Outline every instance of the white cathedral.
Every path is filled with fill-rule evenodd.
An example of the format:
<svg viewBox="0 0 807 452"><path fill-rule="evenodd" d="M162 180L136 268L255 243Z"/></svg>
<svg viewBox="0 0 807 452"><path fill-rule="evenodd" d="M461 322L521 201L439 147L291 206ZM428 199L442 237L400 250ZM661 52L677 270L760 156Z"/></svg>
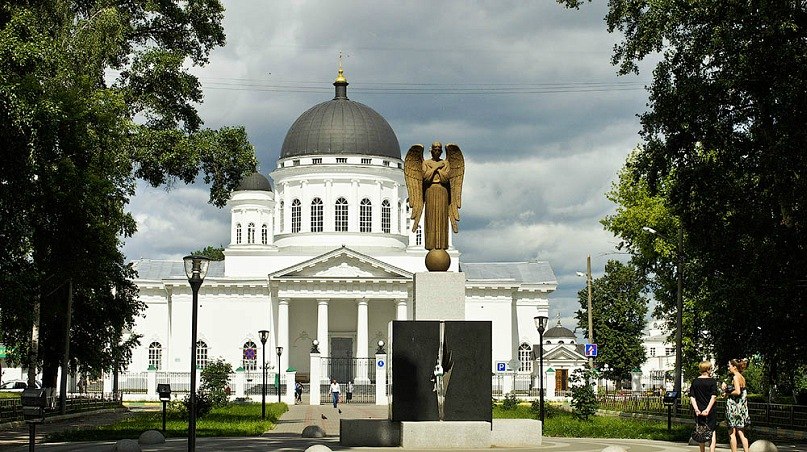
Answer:
<svg viewBox="0 0 807 452"><path fill-rule="evenodd" d="M276 167L267 177L257 172L243 179L228 202L231 213L231 234L224 261L212 262L199 292L197 367L220 357L241 370L256 371L263 352L273 375L277 370L296 369L298 379L308 381L312 342L317 339L322 357L363 358L373 357L380 341L388 342L388 322L413 319L413 274L426 271L420 230L412 233L400 145L392 127L378 112L347 97L347 83L341 69L335 83L335 97L304 112L288 129ZM533 317L548 313L550 295L558 284L548 261L476 263L464 262L452 242L449 253L453 261L448 271L465 274L465 319L492 321L493 342L491 374L506 372L527 374L530 381L535 383L538 336ZM139 320L134 331L142 335L141 345L135 349L128 371L150 370L184 372L190 369L192 293L181 260L170 261L142 259L135 262L141 299L146 303L145 317ZM571 348L572 366L581 365L584 358ZM258 331L269 330L269 337L263 349ZM283 347L282 355L275 355L276 347Z"/></svg>

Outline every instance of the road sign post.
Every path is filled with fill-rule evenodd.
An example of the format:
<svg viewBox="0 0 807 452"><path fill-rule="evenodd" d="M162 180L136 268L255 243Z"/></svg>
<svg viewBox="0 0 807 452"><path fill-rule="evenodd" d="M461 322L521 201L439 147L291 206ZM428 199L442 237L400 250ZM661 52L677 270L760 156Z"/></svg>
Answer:
<svg viewBox="0 0 807 452"><path fill-rule="evenodd" d="M587 343L585 345L585 356L588 357L596 357L598 354L598 349L597 344L593 344Z"/></svg>

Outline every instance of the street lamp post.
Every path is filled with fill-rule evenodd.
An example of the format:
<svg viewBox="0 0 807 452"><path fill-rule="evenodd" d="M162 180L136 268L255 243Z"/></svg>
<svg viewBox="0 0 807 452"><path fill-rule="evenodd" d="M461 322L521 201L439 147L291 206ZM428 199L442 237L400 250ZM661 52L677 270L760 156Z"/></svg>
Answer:
<svg viewBox="0 0 807 452"><path fill-rule="evenodd" d="M277 361L278 377L277 381L278 383L277 387L278 395L278 403L282 402L281 401L280 380L280 374L281 368L280 359L283 351L283 347L282 346L278 346L276 347Z"/></svg>
<svg viewBox="0 0 807 452"><path fill-rule="evenodd" d="M267 379L266 370L266 344L269 334L269 330L259 330L260 339L262 346L262 420L266 419L265 418L266 404L266 377Z"/></svg>
<svg viewBox="0 0 807 452"><path fill-rule="evenodd" d="M603 372L603 377L605 384L605 398L607 401L608 391L608 378L607 374L611 369L609 365L608 364L604 364L601 368Z"/></svg>
<svg viewBox="0 0 807 452"><path fill-rule="evenodd" d="M190 383L190 404L188 442L188 450L192 452L195 451L196 422L196 368L197 338L198 296L198 291L202 284L208 270L210 259L204 256L192 255L183 258L186 275L191 286L193 295L192 300L191 364Z"/></svg>
<svg viewBox="0 0 807 452"><path fill-rule="evenodd" d="M591 256L587 255L587 271L584 275L582 272L577 272L577 276L586 276L588 298L587 308L588 314L588 340L590 344L594 344L593 327L593 320L592 297L592 283L591 260ZM593 357L589 357L588 361L589 369L594 369Z"/></svg>
<svg viewBox="0 0 807 452"><path fill-rule="evenodd" d="M674 380L674 389L676 393L676 398L681 398L682 367L682 321L683 303L682 299L683 287L683 262L684 258L683 245L683 228L679 227L678 235L676 271L677 275L676 312L675 361ZM652 228L645 226L643 230L669 241L669 239Z"/></svg>
<svg viewBox="0 0 807 452"><path fill-rule="evenodd" d="M548 317L547 315L540 315L533 318L539 334L539 382L540 380L539 388L540 418L543 425L544 419L544 389L543 354L543 334L546 328Z"/></svg>

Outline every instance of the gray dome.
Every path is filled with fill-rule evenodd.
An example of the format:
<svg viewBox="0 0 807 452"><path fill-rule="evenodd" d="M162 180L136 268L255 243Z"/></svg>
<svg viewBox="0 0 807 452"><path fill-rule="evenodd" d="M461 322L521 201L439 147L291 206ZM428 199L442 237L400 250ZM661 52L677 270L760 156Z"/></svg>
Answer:
<svg viewBox="0 0 807 452"><path fill-rule="evenodd" d="M258 172L253 172L253 173L243 178L235 190L238 191L272 191L270 181Z"/></svg>
<svg viewBox="0 0 807 452"><path fill-rule="evenodd" d="M332 100L318 104L303 113L293 124L288 131L282 147L280 158L284 158L307 155L338 154L357 154L401 159L401 154L397 137L388 122L378 113L368 106L348 99L346 93L347 82L342 78L340 69L340 76L334 84L336 88L336 97Z"/></svg>
<svg viewBox="0 0 807 452"><path fill-rule="evenodd" d="M562 326L560 320L558 320L557 325L553 327L548 329L544 334L544 338L574 338L575 336L574 332Z"/></svg>

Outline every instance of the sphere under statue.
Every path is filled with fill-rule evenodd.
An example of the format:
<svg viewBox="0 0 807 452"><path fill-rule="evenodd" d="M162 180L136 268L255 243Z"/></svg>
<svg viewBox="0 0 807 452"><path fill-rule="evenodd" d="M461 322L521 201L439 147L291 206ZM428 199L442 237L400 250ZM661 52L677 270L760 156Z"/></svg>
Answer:
<svg viewBox="0 0 807 452"><path fill-rule="evenodd" d="M430 272L447 271L450 266L451 259L446 251L449 246L449 234L448 225L450 221L454 233L458 232L459 213L464 172L464 158L459 147L455 144L446 144L446 159L441 159L443 147L438 140L431 145L431 159L423 160L424 146L419 144L413 145L407 153L404 165L404 171L409 198L410 211L413 222L412 232L416 232L422 213L424 218L424 246L429 251L425 259L426 267Z"/></svg>

